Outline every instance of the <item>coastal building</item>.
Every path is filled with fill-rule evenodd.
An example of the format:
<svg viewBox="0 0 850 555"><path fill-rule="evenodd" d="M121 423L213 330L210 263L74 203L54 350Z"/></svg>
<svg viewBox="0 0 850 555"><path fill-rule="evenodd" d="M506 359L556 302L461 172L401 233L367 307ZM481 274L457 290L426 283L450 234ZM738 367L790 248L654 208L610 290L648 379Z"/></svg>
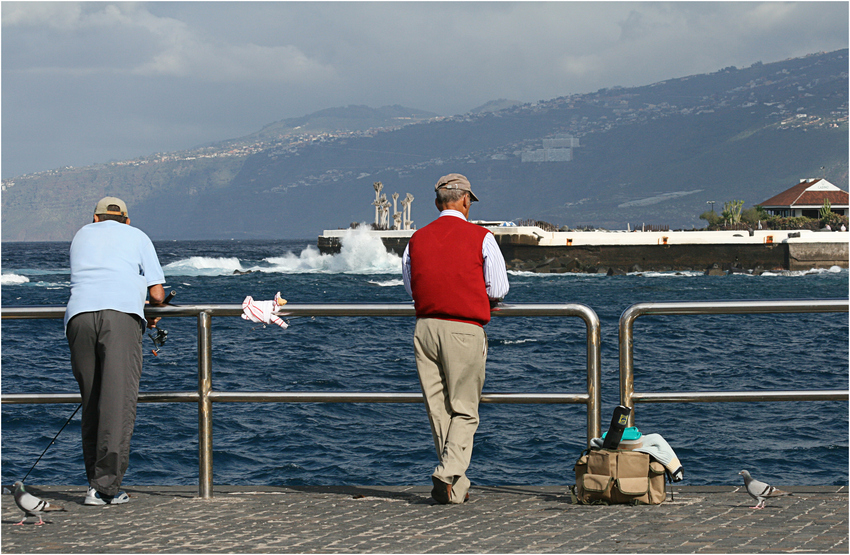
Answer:
<svg viewBox="0 0 850 555"><path fill-rule="evenodd" d="M573 158L573 148L580 147L579 139L571 136L559 135L551 139L542 139L543 148L529 151L523 151L521 155L521 160L523 163L534 162L570 162Z"/></svg>
<svg viewBox="0 0 850 555"><path fill-rule="evenodd" d="M798 217L819 218L819 212L825 201L830 201L831 211L844 216L848 216L848 192L842 190L825 179L817 178L811 179L803 179L795 186L759 204L770 214L785 217Z"/></svg>

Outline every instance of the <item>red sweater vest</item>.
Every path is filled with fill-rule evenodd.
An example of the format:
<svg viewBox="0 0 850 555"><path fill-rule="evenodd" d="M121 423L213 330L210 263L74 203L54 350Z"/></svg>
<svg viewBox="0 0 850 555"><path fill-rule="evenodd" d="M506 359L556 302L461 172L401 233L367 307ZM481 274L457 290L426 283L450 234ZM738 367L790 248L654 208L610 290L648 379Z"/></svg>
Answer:
<svg viewBox="0 0 850 555"><path fill-rule="evenodd" d="M408 249L410 260L411 286L417 318L435 318L472 323L482 326L490 322L490 305L483 274L483 263L482 244L488 230L453 216L442 216L414 233L409 242Z"/></svg>

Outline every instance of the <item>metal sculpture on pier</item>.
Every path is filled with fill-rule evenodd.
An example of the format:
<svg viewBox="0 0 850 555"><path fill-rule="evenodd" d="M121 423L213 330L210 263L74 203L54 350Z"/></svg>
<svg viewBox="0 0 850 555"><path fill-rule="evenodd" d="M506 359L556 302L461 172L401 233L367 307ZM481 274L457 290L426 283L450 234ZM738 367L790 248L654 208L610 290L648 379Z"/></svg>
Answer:
<svg viewBox="0 0 850 555"><path fill-rule="evenodd" d="M390 229L389 228L390 204L385 194L382 194L380 200L381 204L380 205L380 218L379 229L384 230Z"/></svg>
<svg viewBox="0 0 850 555"><path fill-rule="evenodd" d="M373 185L375 191L376 197L374 202L372 203L375 207L375 220L374 225L377 229L380 223L380 210L381 204L380 197L383 186L381 182L374 182Z"/></svg>
<svg viewBox="0 0 850 555"><path fill-rule="evenodd" d="M402 202L404 213L404 230L413 229L412 224L413 224L411 210L412 200L413 202L414 198L410 193L407 193L405 198Z"/></svg>
<svg viewBox="0 0 850 555"><path fill-rule="evenodd" d="M408 208L409 202L408 197L412 196L408 193L406 197L401 200L402 210L402 214L401 229L407 230L409 223L408 214Z"/></svg>
<svg viewBox="0 0 850 555"><path fill-rule="evenodd" d="M392 229L395 230L400 229L399 223L401 219L401 215L398 212L397 206L397 202L399 195L396 191L391 195L393 200L393 224Z"/></svg>
<svg viewBox="0 0 850 555"><path fill-rule="evenodd" d="M414 197L409 193L401 200L402 212L398 211L398 200L400 196L398 193L392 193L392 227L390 227L390 203L386 195L381 193L384 185L380 182L374 182L373 185L376 196L372 204L375 208L375 221L372 227L378 230L404 230L413 229L411 205Z"/></svg>

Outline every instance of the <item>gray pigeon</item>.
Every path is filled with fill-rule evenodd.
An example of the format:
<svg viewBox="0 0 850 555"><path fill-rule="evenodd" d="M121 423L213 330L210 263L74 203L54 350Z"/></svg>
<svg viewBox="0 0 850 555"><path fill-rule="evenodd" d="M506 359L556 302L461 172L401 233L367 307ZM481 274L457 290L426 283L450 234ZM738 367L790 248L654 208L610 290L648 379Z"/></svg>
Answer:
<svg viewBox="0 0 850 555"><path fill-rule="evenodd" d="M754 479L747 470L743 470L738 473L743 476L747 493L752 497L757 500L757 505L749 508L760 509L764 508L765 500L768 498L793 495L791 493L780 490L775 487L763 482Z"/></svg>
<svg viewBox="0 0 850 555"><path fill-rule="evenodd" d="M14 484L14 499L16 504L25 514L24 519L15 525L23 525L27 518L31 516L38 516L39 520L36 525L43 525L42 513L60 511L66 511L63 507L50 503L31 494L26 491L22 482L19 481Z"/></svg>

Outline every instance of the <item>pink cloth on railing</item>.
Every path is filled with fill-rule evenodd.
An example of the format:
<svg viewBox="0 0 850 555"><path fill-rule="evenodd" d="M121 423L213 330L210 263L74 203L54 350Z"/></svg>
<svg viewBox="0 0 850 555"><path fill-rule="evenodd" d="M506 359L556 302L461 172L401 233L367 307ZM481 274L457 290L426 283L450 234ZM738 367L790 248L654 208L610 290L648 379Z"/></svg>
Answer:
<svg viewBox="0 0 850 555"><path fill-rule="evenodd" d="M278 302L281 293L277 292L274 300L266 301L254 301L251 296L247 296L244 300L242 304L243 311L242 318L256 323L275 324L286 330L288 324L274 313L282 306Z"/></svg>

